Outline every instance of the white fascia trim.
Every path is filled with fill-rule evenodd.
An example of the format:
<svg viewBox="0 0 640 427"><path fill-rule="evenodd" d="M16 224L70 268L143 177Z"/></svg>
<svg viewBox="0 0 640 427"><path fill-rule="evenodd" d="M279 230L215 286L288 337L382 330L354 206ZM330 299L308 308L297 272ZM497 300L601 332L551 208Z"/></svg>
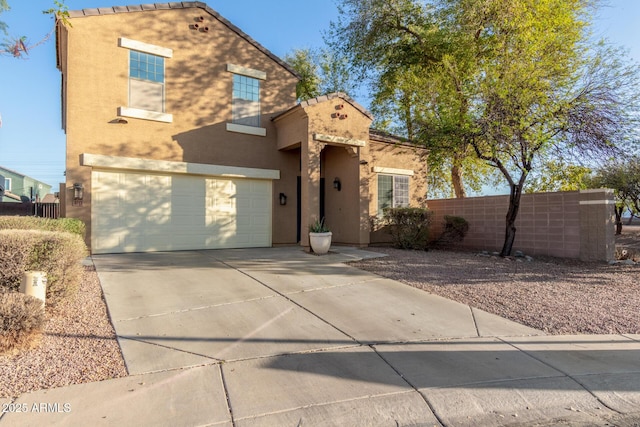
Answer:
<svg viewBox="0 0 640 427"><path fill-rule="evenodd" d="M262 136L262 137L266 136L266 128L243 125L228 123L226 125L226 130L232 132L240 133L258 136Z"/></svg>
<svg viewBox="0 0 640 427"><path fill-rule="evenodd" d="M227 64L227 71L236 74L243 75L254 78L262 80L266 80L267 76L266 72L261 71L240 66L232 64Z"/></svg>
<svg viewBox="0 0 640 427"><path fill-rule="evenodd" d="M352 146L361 147L366 147L366 141L355 139L323 134L313 134L313 139L317 141L322 142L337 144Z"/></svg>
<svg viewBox="0 0 640 427"><path fill-rule="evenodd" d="M379 173L393 175L398 175L413 176L415 171L411 170L394 168L382 167L374 167L372 172Z"/></svg>
<svg viewBox="0 0 640 427"><path fill-rule="evenodd" d="M89 166L98 168L166 173L177 174L188 174L227 177L257 179L269 179L271 180L280 179L280 170L252 168L183 162L144 159L83 153L80 157L80 164L83 166Z"/></svg>
<svg viewBox="0 0 640 427"><path fill-rule="evenodd" d="M127 107L122 106L117 108L117 113L119 116L135 118L147 120L158 121L168 123L172 123L172 114L158 112Z"/></svg>
<svg viewBox="0 0 640 427"><path fill-rule="evenodd" d="M159 56L170 58L172 57L173 51L172 49L146 43L122 37L118 38L118 46Z"/></svg>

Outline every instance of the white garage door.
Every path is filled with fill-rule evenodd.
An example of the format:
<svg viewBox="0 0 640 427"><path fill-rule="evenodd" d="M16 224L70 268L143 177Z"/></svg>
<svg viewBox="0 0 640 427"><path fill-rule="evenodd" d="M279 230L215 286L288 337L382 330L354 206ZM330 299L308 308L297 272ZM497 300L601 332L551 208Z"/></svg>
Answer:
<svg viewBox="0 0 640 427"><path fill-rule="evenodd" d="M92 253L111 253L254 247L271 247L271 180L242 179L180 175L167 175L93 170L92 175Z"/></svg>

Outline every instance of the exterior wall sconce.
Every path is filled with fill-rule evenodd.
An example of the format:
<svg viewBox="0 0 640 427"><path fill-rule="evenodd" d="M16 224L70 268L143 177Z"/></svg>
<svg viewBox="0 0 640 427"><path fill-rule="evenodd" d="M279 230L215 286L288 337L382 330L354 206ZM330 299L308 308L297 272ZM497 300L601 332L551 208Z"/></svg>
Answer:
<svg viewBox="0 0 640 427"><path fill-rule="evenodd" d="M73 204L75 206L82 206L83 202L83 184L79 183L74 183L73 186L74 195Z"/></svg>
<svg viewBox="0 0 640 427"><path fill-rule="evenodd" d="M337 191L341 191L341 182L339 178L337 177L336 177L333 182L333 188L337 190Z"/></svg>
<svg viewBox="0 0 640 427"><path fill-rule="evenodd" d="M279 196L279 201L280 205L286 205L287 201L287 195L286 197L285 193L280 193Z"/></svg>

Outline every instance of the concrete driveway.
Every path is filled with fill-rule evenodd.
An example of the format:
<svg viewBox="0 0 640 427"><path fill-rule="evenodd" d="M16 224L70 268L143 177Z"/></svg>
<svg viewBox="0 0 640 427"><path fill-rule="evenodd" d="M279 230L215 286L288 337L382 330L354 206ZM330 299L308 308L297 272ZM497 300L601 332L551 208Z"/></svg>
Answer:
<svg viewBox="0 0 640 427"><path fill-rule="evenodd" d="M33 420L74 425L206 425L243 426L496 425L567 422L573 424L595 425L640 413L640 336L549 336L498 317L345 265L346 261L379 254L348 248L334 248L336 253L320 257L290 248L109 255L93 257L130 376L125 378L46 391L46 396L30 395L24 399L52 399L71 403L76 413L48 415Z"/></svg>

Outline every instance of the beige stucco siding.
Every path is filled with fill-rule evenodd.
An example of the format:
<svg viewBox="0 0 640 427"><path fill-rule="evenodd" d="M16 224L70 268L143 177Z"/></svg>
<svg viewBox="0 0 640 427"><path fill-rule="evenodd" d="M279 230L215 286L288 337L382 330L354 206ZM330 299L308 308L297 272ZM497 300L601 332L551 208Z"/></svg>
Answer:
<svg viewBox="0 0 640 427"><path fill-rule="evenodd" d="M78 217L90 224L91 189L90 168L80 166L79 158L82 153L99 154L183 162L280 169L288 168L294 163L292 156L277 152L275 130L270 118L294 104L297 78L293 74L201 8L187 8L124 13L73 18L71 29L61 31L60 47L61 65L65 83L65 126L67 134L67 189L77 182L85 184L85 199L83 207L68 205L67 216ZM165 60L165 112L173 116L171 123L125 117L126 124L115 123L119 107L128 105L129 90L128 77L129 49L117 46L120 37L171 49L173 55ZM226 125L231 122L231 107L233 76L227 69L228 63L264 72L267 76L260 83L261 126L266 129L266 136L262 137L226 131ZM208 32L197 31L192 28L198 16L204 16ZM288 240L276 226L273 241ZM278 181L274 181L274 195L291 188L278 189Z"/></svg>
<svg viewBox="0 0 640 427"><path fill-rule="evenodd" d="M391 144L383 142L372 141L370 145L371 149L371 174L370 191L373 196L370 202L369 208L372 215L377 214L377 194L378 190L377 177L379 173L384 173L393 175L397 174L401 175L411 171L412 173L409 180L410 202L410 206L415 207L426 207L427 176L426 157L426 150L400 144ZM387 169L378 172L380 168Z"/></svg>

